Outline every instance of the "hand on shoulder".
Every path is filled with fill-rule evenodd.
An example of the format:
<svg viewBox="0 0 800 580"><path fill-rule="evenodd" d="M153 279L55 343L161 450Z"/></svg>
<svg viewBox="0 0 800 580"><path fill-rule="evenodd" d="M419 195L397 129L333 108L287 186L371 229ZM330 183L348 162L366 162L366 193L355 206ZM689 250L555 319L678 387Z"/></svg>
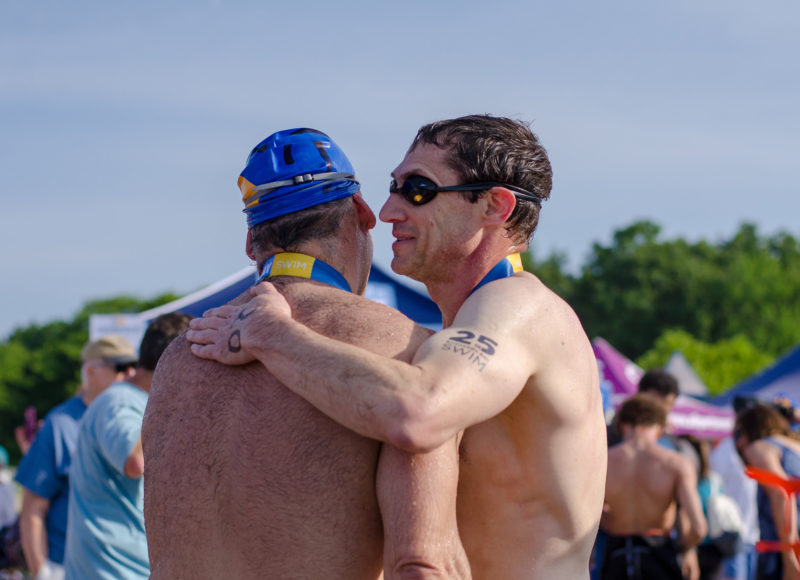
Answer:
<svg viewBox="0 0 800 580"><path fill-rule="evenodd" d="M248 350L247 346L255 335L260 335L268 343L271 338L277 337L279 333L264 332L269 326L282 320L291 320L291 308L281 293L270 283L262 282L250 289L246 295L251 299L243 304L230 304L208 310L203 316L192 320L185 336L191 344L191 352L199 357L218 361L225 364L236 365L246 364L255 360L255 356Z"/></svg>

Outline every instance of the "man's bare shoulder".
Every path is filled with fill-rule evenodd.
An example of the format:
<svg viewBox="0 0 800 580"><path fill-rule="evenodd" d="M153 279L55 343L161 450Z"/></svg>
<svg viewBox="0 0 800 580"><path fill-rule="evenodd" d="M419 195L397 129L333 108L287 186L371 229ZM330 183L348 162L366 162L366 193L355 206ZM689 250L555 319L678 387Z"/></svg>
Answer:
<svg viewBox="0 0 800 580"><path fill-rule="evenodd" d="M686 475L694 472L696 468L694 464L690 458L678 451L663 446L655 442L650 452L652 456L662 463L666 467L677 474Z"/></svg>
<svg viewBox="0 0 800 580"><path fill-rule="evenodd" d="M209 361L205 361L194 356L191 352L189 347L190 345L185 336L181 335L173 340L164 351L155 370L151 392L151 397L156 394L163 383L163 379L168 378L172 379L176 374L185 375L193 374L197 367L201 367L201 372L217 366ZM208 364L195 365L201 361Z"/></svg>
<svg viewBox="0 0 800 580"><path fill-rule="evenodd" d="M516 276L522 284L519 284L520 288L524 288L525 294L532 302L532 309L535 315L559 325L568 330L583 332L583 328L574 310L563 298L542 282L537 276L527 272L523 272Z"/></svg>
<svg viewBox="0 0 800 580"><path fill-rule="evenodd" d="M226 410L232 396L246 400L269 397L281 399L281 404L296 405L301 399L282 387L271 373L260 363L255 362L239 366L230 366L197 357L191 352L189 342L182 336L175 339L164 352L154 375L145 422L145 431L149 433L148 424L156 430L162 428L171 416L186 416L187 409L212 408ZM389 307L356 295L312 283L287 283L282 286L276 285L284 294L296 318L314 330L329 337L361 347L381 355L410 362L419 346L433 332L416 324L401 313ZM230 303L239 304L247 301L241 297Z"/></svg>
<svg viewBox="0 0 800 580"><path fill-rule="evenodd" d="M431 335L432 331L421 326L397 310L359 295L340 291L326 286L300 283L278 286L291 306L295 319L323 335L353 344L382 355L409 361L424 340Z"/></svg>
<svg viewBox="0 0 800 580"><path fill-rule="evenodd" d="M191 380L191 376L198 373L214 373L213 369L221 367L213 363L198 358L192 355L189 344L183 334L173 340L167 347L160 358L156 369L150 394L150 398L157 394L165 385L174 384L176 379L185 380ZM227 303L229 305L243 305L250 299L248 293L244 292Z"/></svg>
<svg viewBox="0 0 800 580"><path fill-rule="evenodd" d="M494 320L504 325L516 338L518 345L526 354L526 358L532 366L533 374L539 378L541 385L558 384L567 378L566 369L572 369L571 378L592 387L598 376L594 354L590 342L578 317L569 304L549 288L536 276L527 272L521 272L511 277L486 286L489 291L484 296L484 304L478 306L482 320Z"/></svg>
<svg viewBox="0 0 800 580"><path fill-rule="evenodd" d="M293 314L298 321L329 337L356 345L382 355L410 361L422 342L431 335L432 331L419 325L400 312L388 306L351 293L342 292L325 286L303 282L276 284L292 307ZM264 371L261 364L246 365L242 367L230 367L196 357L191 353L188 341L182 336L172 342L162 356L154 380L152 395L165 385L177 385L196 382L200 378L203 382L223 380L235 373L241 377L253 373L258 374ZM245 293L228 303L234 305L246 303L249 297Z"/></svg>
<svg viewBox="0 0 800 580"><path fill-rule="evenodd" d="M585 337L585 332L576 314L569 304L549 288L536 276L528 272L520 272L511 277L488 284L468 298L462 310L478 318L501 320L505 324L531 334L530 339L545 338L547 342L552 342L553 335ZM542 330L548 331L543 336Z"/></svg>
<svg viewBox="0 0 800 580"><path fill-rule="evenodd" d="M145 429L153 421L153 412L157 410L161 416L169 412L178 412L188 399L194 399L202 386L213 384L225 384L233 378L254 372L250 364L243 367L226 367L218 363L198 358L191 353L189 343L183 335L173 340L161 356L154 374L144 421Z"/></svg>
<svg viewBox="0 0 800 580"><path fill-rule="evenodd" d="M678 452L664 447L655 442L645 446L628 441L624 441L608 449L608 473L612 483L611 487L620 487L613 485L615 480L632 481L651 481L653 477L660 481L659 485L671 486L680 479L689 477L695 468L689 459Z"/></svg>

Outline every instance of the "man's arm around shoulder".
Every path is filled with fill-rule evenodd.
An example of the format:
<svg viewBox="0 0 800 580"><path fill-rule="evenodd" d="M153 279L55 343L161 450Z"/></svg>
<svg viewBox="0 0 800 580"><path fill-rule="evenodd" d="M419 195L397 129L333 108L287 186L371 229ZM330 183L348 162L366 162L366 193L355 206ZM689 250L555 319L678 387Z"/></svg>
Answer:
<svg viewBox="0 0 800 580"><path fill-rule="evenodd" d="M439 447L465 428L495 416L510 404L525 385L535 366L529 342L529 309L520 309L504 300L505 294L492 290L489 301L485 288L480 301L474 296L462 306L452 326L434 335L423 344L411 365L372 353L364 349L330 339L293 320L285 299L273 288L267 287L242 307L222 307L216 310L219 316L193 320L188 336L195 354L230 364L242 364L256 358L286 386L333 419L361 435L386 442L409 452L427 452Z"/></svg>

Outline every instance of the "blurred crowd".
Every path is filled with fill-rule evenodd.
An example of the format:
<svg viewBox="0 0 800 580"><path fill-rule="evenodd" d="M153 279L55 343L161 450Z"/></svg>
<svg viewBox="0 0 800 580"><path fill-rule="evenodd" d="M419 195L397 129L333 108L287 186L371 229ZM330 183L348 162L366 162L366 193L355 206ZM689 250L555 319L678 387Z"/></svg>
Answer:
<svg viewBox="0 0 800 580"><path fill-rule="evenodd" d="M156 363L170 341L187 329L190 317L182 314L166 314L153 320L148 327L137 352L124 337L113 335L88 342L81 351L81 383L74 396L51 410L42 421L37 421L34 407L25 411L25 424L15 429L15 437L23 456L14 473L8 466L8 452L0 449L0 578L48 580L89 580L93 578L144 579L150 575L143 514L143 480L144 466L140 436L142 421ZM15 490L12 477L20 491Z"/></svg>
<svg viewBox="0 0 800 580"><path fill-rule="evenodd" d="M673 433L668 418L680 390L675 377L660 369L652 369L641 377L638 393L624 401L611 420L608 428L609 460L604 510L592 561L591 578L613 579L764 580L800 578L798 530L796 479L800 477L800 411L792 397L783 394L767 402L743 397L734 398L735 424L731 435L715 442Z"/></svg>

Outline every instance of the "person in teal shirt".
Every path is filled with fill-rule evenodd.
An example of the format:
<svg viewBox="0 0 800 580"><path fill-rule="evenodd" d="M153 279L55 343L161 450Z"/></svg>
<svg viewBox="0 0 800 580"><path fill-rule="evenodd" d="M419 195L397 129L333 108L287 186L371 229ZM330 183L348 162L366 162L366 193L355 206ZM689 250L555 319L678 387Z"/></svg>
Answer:
<svg viewBox="0 0 800 580"><path fill-rule="evenodd" d="M86 344L81 353L81 371L82 383L80 393L50 411L30 444L18 467L15 479L23 487L22 510L20 517L20 533L27 566L32 575L40 580L59 580L63 578L63 564L68 513L69 483L72 456L76 447L80 420L87 408L95 398L113 383L127 379L138 357L132 346L121 336L110 335Z"/></svg>

